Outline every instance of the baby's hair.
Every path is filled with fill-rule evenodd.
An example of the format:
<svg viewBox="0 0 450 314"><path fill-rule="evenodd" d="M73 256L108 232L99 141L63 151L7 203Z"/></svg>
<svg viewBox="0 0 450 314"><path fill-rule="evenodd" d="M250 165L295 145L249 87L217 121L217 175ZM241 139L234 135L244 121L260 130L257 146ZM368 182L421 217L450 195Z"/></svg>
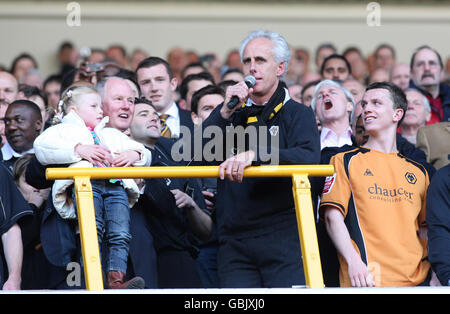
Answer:
<svg viewBox="0 0 450 314"><path fill-rule="evenodd" d="M78 100L79 102L79 97L86 94L97 94L99 95L98 91L94 88L89 86L71 86L64 91L61 97L61 99L58 105L58 112L64 114L62 115L66 115L69 111L70 106L77 106Z"/></svg>

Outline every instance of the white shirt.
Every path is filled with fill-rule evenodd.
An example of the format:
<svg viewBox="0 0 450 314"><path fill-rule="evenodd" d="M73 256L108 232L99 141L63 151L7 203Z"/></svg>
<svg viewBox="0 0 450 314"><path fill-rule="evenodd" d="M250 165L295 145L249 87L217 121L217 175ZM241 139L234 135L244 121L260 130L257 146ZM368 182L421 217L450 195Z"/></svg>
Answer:
<svg viewBox="0 0 450 314"><path fill-rule="evenodd" d="M343 146L347 144L352 146L351 134L352 136L352 131L350 127L350 125L345 132L340 136L338 138L338 135L332 130L322 126L322 130L320 136L321 146L321 150L325 148L326 147L339 147Z"/></svg>
<svg viewBox="0 0 450 314"><path fill-rule="evenodd" d="M170 115L169 116L165 123L169 128L173 137L177 137L177 139L180 135L180 119L179 110L175 102L174 101L172 105L166 112L162 113L158 113L159 115L164 114Z"/></svg>
<svg viewBox="0 0 450 314"><path fill-rule="evenodd" d="M1 150L3 158L3 160L7 161L14 157L17 158L19 158L27 154L34 154L34 148L32 148L29 150L22 153L19 153L15 151L14 150L7 141L2 147Z"/></svg>

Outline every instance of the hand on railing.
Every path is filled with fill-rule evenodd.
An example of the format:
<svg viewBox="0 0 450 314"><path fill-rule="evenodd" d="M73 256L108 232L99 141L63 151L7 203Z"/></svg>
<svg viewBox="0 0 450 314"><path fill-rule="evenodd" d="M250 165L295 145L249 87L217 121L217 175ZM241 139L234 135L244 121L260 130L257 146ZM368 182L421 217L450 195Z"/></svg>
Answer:
<svg viewBox="0 0 450 314"><path fill-rule="evenodd" d="M226 178L231 181L242 182L244 169L250 166L255 157L255 152L250 150L236 155L227 159L220 165L219 172L219 176L222 181L225 177Z"/></svg>

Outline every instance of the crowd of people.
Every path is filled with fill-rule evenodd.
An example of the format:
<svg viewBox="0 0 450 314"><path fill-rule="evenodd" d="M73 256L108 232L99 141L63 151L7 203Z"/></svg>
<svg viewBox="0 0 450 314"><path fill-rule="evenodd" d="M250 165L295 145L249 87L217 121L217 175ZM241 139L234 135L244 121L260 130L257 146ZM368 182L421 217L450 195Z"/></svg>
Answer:
<svg viewBox="0 0 450 314"><path fill-rule="evenodd" d="M33 55L25 52L15 58L10 68L0 68L1 195L0 230L0 284L4 290L37 289L81 289L85 287L83 272L73 282L73 262L83 267L73 180L46 180L44 171L50 167L107 167L219 165L219 178L172 178L91 180L99 245L106 289L172 288L235 288L288 287L306 285L290 178L246 178L243 174L247 167L274 163L279 164L333 164L335 174L325 178L311 178L311 191L325 287L361 287L450 285L450 62L444 63L438 51L425 45L411 52L410 64L397 62L394 46L382 43L367 58L355 45L339 53L332 43L324 43L314 50L291 47L279 33L259 30L251 33L222 61L213 53L202 55L176 47L166 57L150 56L140 48L129 54L122 45L80 51L70 42L62 43L58 52L61 69L59 73L43 76ZM229 145L226 134L240 127L247 131ZM215 157L193 155L197 145ZM247 76L253 76L255 83L246 82ZM252 133L250 129L270 131Z"/></svg>

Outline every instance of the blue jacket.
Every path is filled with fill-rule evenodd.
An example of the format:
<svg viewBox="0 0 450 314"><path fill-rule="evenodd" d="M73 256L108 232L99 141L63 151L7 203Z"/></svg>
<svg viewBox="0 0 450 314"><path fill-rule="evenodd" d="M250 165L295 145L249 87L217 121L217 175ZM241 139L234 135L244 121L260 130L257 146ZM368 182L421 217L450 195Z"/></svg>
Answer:
<svg viewBox="0 0 450 314"><path fill-rule="evenodd" d="M442 100L442 104L444 113L443 117L441 117L441 121L450 121L450 86L444 83L440 83L439 88L439 96ZM430 96L428 92L427 92L415 85L413 81L411 79L410 84L410 88L413 88L419 90L422 94Z"/></svg>
<svg viewBox="0 0 450 314"><path fill-rule="evenodd" d="M218 180L217 191L216 214L219 240L230 238L244 238L262 235L282 229L296 221L291 178L270 178L244 178L242 183L234 182L227 180ZM284 103L283 107L272 119L268 121L267 128L277 133L279 137L279 146L277 152L279 159L279 164L317 164L320 160L320 139L312 109L290 99ZM219 105L202 124L203 128L210 126L219 126L225 135L227 126L239 126L244 113L236 111L228 120L223 119L220 113L221 105ZM266 149L270 149L272 131L268 136ZM255 165L264 163L257 157ZM223 152L228 154L225 142ZM261 146L258 140L258 148L265 149ZM219 165L222 161L216 161Z"/></svg>
<svg viewBox="0 0 450 314"><path fill-rule="evenodd" d="M450 285L450 163L436 172L428 188L427 201L427 218L428 234L429 260L436 274L442 285Z"/></svg>
<svg viewBox="0 0 450 314"><path fill-rule="evenodd" d="M78 221L72 220L62 219L56 210L50 197L47 202L43 215L40 234L42 246L46 257L51 264L65 268L72 261L79 262L79 260L75 260L79 247L79 241L77 241L75 227ZM154 252L153 239L148 227L144 213L140 202L138 202L132 210L131 215L130 232L132 236L129 255L134 275L138 275L144 278L147 288L155 288L157 284L156 267L156 253ZM52 186L53 181L47 181L45 177L45 171L47 167L61 167L61 165L54 165L44 166L39 163L36 158L32 158L27 168L25 176L27 183L39 189L47 188Z"/></svg>

